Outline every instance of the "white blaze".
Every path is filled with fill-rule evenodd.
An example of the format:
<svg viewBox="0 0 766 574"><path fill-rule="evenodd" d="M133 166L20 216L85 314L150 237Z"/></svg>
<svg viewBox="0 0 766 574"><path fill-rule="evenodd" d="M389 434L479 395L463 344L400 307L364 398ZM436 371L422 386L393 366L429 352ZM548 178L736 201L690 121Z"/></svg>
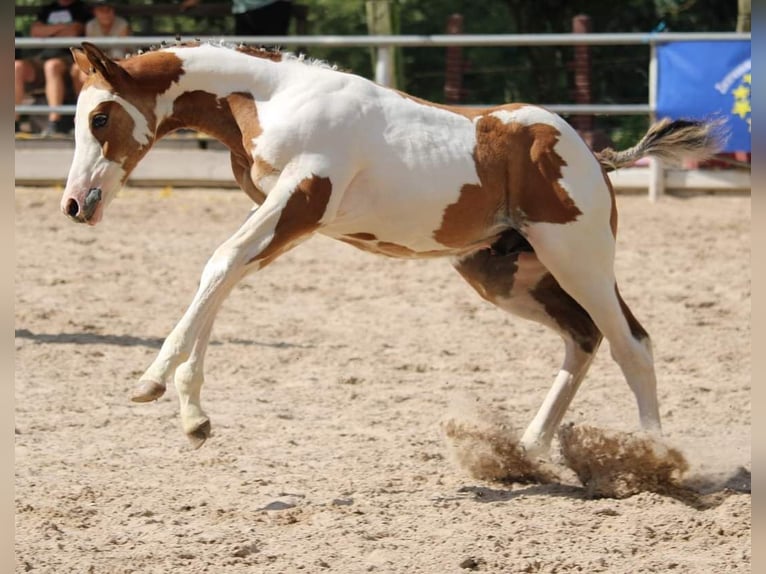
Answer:
<svg viewBox="0 0 766 574"><path fill-rule="evenodd" d="M134 126L131 136L142 145L149 143L152 135L147 119L136 107L121 97L105 89L92 85L83 90L78 99L75 120L75 153L69 173L64 198L74 197L81 200L90 188L97 187L102 189L103 205L109 204L118 191L125 172L121 165L104 157L101 144L90 131L90 112L103 102L113 101L120 105L133 120Z"/></svg>

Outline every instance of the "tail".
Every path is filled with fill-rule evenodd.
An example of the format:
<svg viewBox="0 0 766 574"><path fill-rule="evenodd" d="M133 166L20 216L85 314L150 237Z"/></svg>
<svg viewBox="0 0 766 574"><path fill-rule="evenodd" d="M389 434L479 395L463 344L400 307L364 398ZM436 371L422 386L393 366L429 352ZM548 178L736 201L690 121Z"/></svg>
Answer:
<svg viewBox="0 0 766 574"><path fill-rule="evenodd" d="M722 121L696 121L663 119L651 125L644 137L634 146L623 151L618 151L608 148L594 154L607 172L628 165L646 156L653 156L666 161L671 164L678 164L684 159L704 160L714 155L723 147L724 137L722 130Z"/></svg>

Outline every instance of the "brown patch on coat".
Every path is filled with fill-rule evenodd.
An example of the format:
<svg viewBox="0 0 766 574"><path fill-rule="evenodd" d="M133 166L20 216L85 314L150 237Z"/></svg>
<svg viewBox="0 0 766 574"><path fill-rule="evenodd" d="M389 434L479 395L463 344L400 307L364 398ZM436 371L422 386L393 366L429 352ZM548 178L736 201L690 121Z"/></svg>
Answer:
<svg viewBox="0 0 766 574"><path fill-rule="evenodd" d="M332 236L338 240L344 242L366 252L395 258L418 259L425 258L442 257L450 255L462 255L461 251L437 250L417 251L405 246L396 243L385 241L378 241L375 235L367 233L357 233L341 236Z"/></svg>
<svg viewBox="0 0 766 574"><path fill-rule="evenodd" d="M347 234L343 237L365 241L373 241L377 240L376 235L366 232L361 232L357 233Z"/></svg>
<svg viewBox="0 0 766 574"><path fill-rule="evenodd" d="M366 252L378 254L379 253L375 250L374 243L362 240L358 240L351 237L345 236L340 236L335 238L338 240L348 244L358 249Z"/></svg>
<svg viewBox="0 0 766 574"><path fill-rule="evenodd" d="M157 119L154 112L158 96L168 90L171 86L179 81L184 72L182 62L175 54L169 53L157 52L144 54L135 57L122 60L116 64L126 73L116 74L103 78L110 86L111 91L122 97L136 107L146 118L151 130L155 131L157 127Z"/></svg>
<svg viewBox="0 0 766 574"><path fill-rule="evenodd" d="M239 186L255 203L259 204L263 202L266 196L261 189L256 186L252 179L251 172L252 160L245 154L232 150L230 156L231 165L233 174Z"/></svg>
<svg viewBox="0 0 766 574"><path fill-rule="evenodd" d="M602 167L602 174L606 185L609 191L611 201L610 224L613 236L616 237L617 233L618 219L618 215L616 201L616 195L611 181L607 174L606 170Z"/></svg>
<svg viewBox="0 0 766 574"><path fill-rule="evenodd" d="M379 241L373 244L374 253L396 258L421 258L442 257L451 254L455 255L459 253L450 253L443 250L438 250L416 251L408 247L396 243L385 241Z"/></svg>
<svg viewBox="0 0 766 574"><path fill-rule="evenodd" d="M156 131L158 139L171 132L183 128L191 128L206 132L220 140L228 146L232 144L240 145L241 135L227 102L208 92L200 90L183 92L174 101L171 115L164 119Z"/></svg>
<svg viewBox="0 0 766 574"><path fill-rule="evenodd" d="M503 217L523 223L530 222L567 223L575 220L582 213L559 182L562 177L561 168L566 164L554 149L561 132L546 124L525 125L515 122L506 123L492 115L477 120L476 131L477 141L473 156L480 184L467 184L462 187L458 200L445 209L440 228L434 234L434 239L447 246L458 247L480 240L495 232Z"/></svg>
<svg viewBox="0 0 766 574"><path fill-rule="evenodd" d="M179 128L193 128L213 136L230 149L232 170L237 183L256 203L260 203L265 199L265 195L253 180L253 169L254 161L250 153L253 139L262 133L252 95L240 92L236 92L222 98L208 92L198 90L183 93L175 100L172 114L164 120L158 129L158 138Z"/></svg>
<svg viewBox="0 0 766 574"><path fill-rule="evenodd" d="M257 108L252 94L240 92L235 92L225 98L234 121L240 132L239 142L223 142L232 152L232 165L238 184L256 203L260 203L265 199L265 195L257 185L258 175L261 169L259 158L252 158L253 140L262 134L262 129L258 117ZM254 164L258 165L258 169L253 169Z"/></svg>
<svg viewBox="0 0 766 574"><path fill-rule="evenodd" d="M472 120L478 117L490 114L494 112L503 110L510 112L529 106L531 104L519 103L513 103L490 107L454 106L432 102L398 90L393 90L401 96L418 104L450 112Z"/></svg>
<svg viewBox="0 0 766 574"><path fill-rule="evenodd" d="M509 296L513 288L519 266L519 258L522 252L531 252L532 248L523 236L514 229L508 229L490 247L476 251L458 261L454 266L461 275L483 298L496 304L498 298Z"/></svg>
<svg viewBox="0 0 766 574"><path fill-rule="evenodd" d="M443 110L471 119L501 108L487 108L475 107L451 106L437 103L417 97L402 91L393 89L398 94L405 99L409 100L421 105ZM524 106L521 104L509 104L508 107L515 109Z"/></svg>
<svg viewBox="0 0 766 574"><path fill-rule="evenodd" d="M562 330L570 335L583 351L590 354L596 350L602 338L601 333L585 309L580 306L567 292L562 289L556 279L550 273L546 273L530 292L531 296L542 305L548 315L553 318Z"/></svg>
<svg viewBox="0 0 766 574"><path fill-rule="evenodd" d="M128 175L150 148L138 142L132 136L135 122L128 112L118 103L114 101L103 101L90 111L87 121L94 138L100 143L103 156L110 161L121 165L125 173L122 179L126 179ZM91 122L93 117L100 114L106 114L108 118L107 124L102 128L91 128Z"/></svg>
<svg viewBox="0 0 766 574"><path fill-rule="evenodd" d="M409 248L395 243L384 241L380 241L375 245L378 252L386 254L393 257L409 258L416 257L419 253Z"/></svg>
<svg viewBox="0 0 766 574"><path fill-rule="evenodd" d="M229 109L238 127L241 134L241 145L247 151L252 145L253 140L262 134L262 129L259 120L256 106L253 95L249 93L239 92L235 92L228 95L225 99L228 103Z"/></svg>
<svg viewBox="0 0 766 574"><path fill-rule="evenodd" d="M262 47L242 45L235 48L236 51L241 53L275 62L281 62L284 56L279 50L270 50Z"/></svg>
<svg viewBox="0 0 766 574"><path fill-rule="evenodd" d="M240 92L235 92L226 97L227 102L235 123L238 127L241 135L238 145L233 142L224 142L233 152L243 156L242 163L247 162L247 169L241 176L240 186L258 203L262 202L265 196L258 184L259 180L268 175L278 174L280 170L259 156L254 148L254 140L262 134L262 128L258 117L258 113L254 98L252 94Z"/></svg>
<svg viewBox="0 0 766 574"><path fill-rule="evenodd" d="M133 104L147 119L150 129L156 132L156 140L179 128L193 128L215 137L230 149L232 170L235 178L242 189L258 204L266 197L253 180L252 169L254 162L250 152L253 139L260 135L261 129L254 100L251 94L240 92L233 93L224 98L200 90L185 92L174 101L172 114L158 126L154 111L158 96L168 90L184 73L182 60L175 54L168 52L149 52L120 61L114 73L106 76L92 72L86 82L117 94ZM136 158L123 164L128 174L148 150L148 146ZM245 53L276 59L273 53L258 49L245 49ZM258 171L272 173L277 170L261 161ZM121 138L113 138L109 132L110 147Z"/></svg>
<svg viewBox="0 0 766 574"><path fill-rule="evenodd" d="M256 155L253 160L251 172L254 181L258 181L262 178L271 175L278 174L280 170L265 160L260 156Z"/></svg>
<svg viewBox="0 0 766 574"><path fill-rule="evenodd" d="M178 82L180 78L184 73L182 60L176 54L169 52L149 52L120 61L119 65L133 78L140 78L140 80L129 84L116 86L118 93L133 94L137 92L146 93L154 97L167 91L173 84ZM113 79L107 78L108 82Z"/></svg>
<svg viewBox="0 0 766 574"><path fill-rule="evenodd" d="M482 249L460 260L454 267L458 272L481 297L492 303L497 303L498 299L509 296L513 288L518 267L519 253L500 256L492 253L491 249Z"/></svg>
<svg viewBox="0 0 766 574"><path fill-rule="evenodd" d="M636 340L648 339L649 337L648 333L634 316L629 308L620 295L617 285L615 283L615 290L621 309L630 329L631 333Z"/></svg>
<svg viewBox="0 0 766 574"><path fill-rule="evenodd" d="M106 90L119 96L128 101L146 118L150 132L154 132L156 128L156 120L154 109L158 95L168 89L183 73L181 60L173 54L166 54L158 59L155 54L144 57L115 62L104 56L97 62L99 71L87 58L97 58L95 53L86 55L83 51L74 51L74 55L78 64L88 76L84 87L94 87ZM149 150L153 142L141 143L133 139L132 134L135 123L123 106L113 100L101 103L89 112L88 124L92 134L101 145L103 155L108 159L121 165L124 172L123 181L128 177L138 163ZM108 115L108 122L104 128L91 128L91 118L100 112ZM140 81L134 79L140 76Z"/></svg>
<svg viewBox="0 0 766 574"><path fill-rule="evenodd" d="M302 180L290 197L284 207L275 228L272 240L266 248L248 262L261 261L265 266L289 248L294 241L316 230L319 226L332 192L332 185L329 178L313 176Z"/></svg>
<svg viewBox="0 0 766 574"><path fill-rule="evenodd" d="M104 66L104 73L96 72L94 68L85 64L84 53L79 56L79 65L88 67L85 71L88 75L84 88L92 86L109 91L128 101L146 118L150 131L156 131L156 118L154 113L157 97L179 79L183 73L181 60L173 54L148 54ZM90 111L90 117L97 113L108 113L109 121L106 128L94 130L90 128L94 136L101 143L105 157L122 165L126 178L149 149L152 142L145 145L125 136L131 134L135 123L124 108L116 102L103 102Z"/></svg>
<svg viewBox="0 0 766 574"><path fill-rule="evenodd" d="M519 297L526 291L532 299L540 303L546 314L554 320L564 332L568 333L579 346L587 353L594 352L601 340L601 334L586 311L567 293L562 289L554 277L538 259L531 246L518 231L512 229L507 231L488 249L480 250L465 257L455 264L455 268L468 283L485 299L496 305L500 299Z"/></svg>

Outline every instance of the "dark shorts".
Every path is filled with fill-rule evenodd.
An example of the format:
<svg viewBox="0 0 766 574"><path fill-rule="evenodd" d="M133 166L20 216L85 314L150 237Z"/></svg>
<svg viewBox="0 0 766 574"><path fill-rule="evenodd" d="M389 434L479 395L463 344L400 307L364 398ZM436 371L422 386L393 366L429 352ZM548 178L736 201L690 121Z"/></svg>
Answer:
<svg viewBox="0 0 766 574"><path fill-rule="evenodd" d="M276 36L287 35L289 27L292 8L292 3L287 0L280 0L266 6L240 14L235 14L235 35L240 36Z"/></svg>
<svg viewBox="0 0 766 574"><path fill-rule="evenodd" d="M69 49L63 48L44 48L34 56L34 58L43 61L55 58L63 59L70 63L74 61L71 53Z"/></svg>

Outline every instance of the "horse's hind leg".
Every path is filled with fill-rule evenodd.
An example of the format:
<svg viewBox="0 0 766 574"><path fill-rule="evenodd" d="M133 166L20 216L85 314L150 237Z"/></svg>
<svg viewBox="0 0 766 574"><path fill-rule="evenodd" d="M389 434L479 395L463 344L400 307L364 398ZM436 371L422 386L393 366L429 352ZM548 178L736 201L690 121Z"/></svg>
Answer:
<svg viewBox="0 0 766 574"><path fill-rule="evenodd" d="M521 443L530 459L547 454L552 438L587 371L602 339L601 334L586 311L561 288L552 276L531 251L523 250L528 244L515 232L510 232L503 238L522 250L505 253L487 249L472 254L456 262L455 268L484 298L506 311L547 326L559 334L564 341L565 353L564 361L545 400L523 435Z"/></svg>
<svg viewBox="0 0 766 574"><path fill-rule="evenodd" d="M579 220L562 225L541 223L528 225L526 235L540 261L546 266L562 288L585 309L599 330L608 341L612 357L619 365L636 399L641 425L645 430L659 433L661 429L656 387L656 380L650 339L647 333L633 315L619 294L613 270L615 239L608 222L583 215Z"/></svg>

